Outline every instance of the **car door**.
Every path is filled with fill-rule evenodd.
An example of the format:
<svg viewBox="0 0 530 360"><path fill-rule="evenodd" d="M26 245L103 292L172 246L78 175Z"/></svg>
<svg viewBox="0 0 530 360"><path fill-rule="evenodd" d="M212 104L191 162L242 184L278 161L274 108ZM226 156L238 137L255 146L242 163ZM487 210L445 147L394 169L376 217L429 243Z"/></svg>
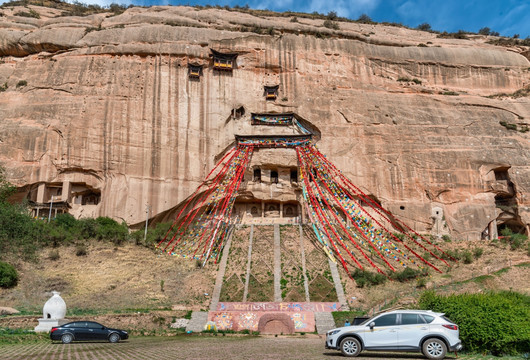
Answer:
<svg viewBox="0 0 530 360"><path fill-rule="evenodd" d="M408 349L413 350L418 350L420 346L420 341L424 336L428 334L429 330L429 326L423 318L419 314L409 313L400 313L400 324L398 332L398 343L399 349L404 350Z"/></svg>
<svg viewBox="0 0 530 360"><path fill-rule="evenodd" d="M75 340L90 340L90 334L89 334L86 322L76 322L74 326L72 328L72 332L73 330Z"/></svg>
<svg viewBox="0 0 530 360"><path fill-rule="evenodd" d="M366 326L366 330L363 334L364 345L366 349L375 349L388 350L397 348L398 333L397 318L397 314L386 314L378 317L368 324ZM370 327L371 322L375 324L372 328Z"/></svg>
<svg viewBox="0 0 530 360"><path fill-rule="evenodd" d="M104 327L100 324L95 322L87 322L87 326L90 339L91 340L106 340L106 332L104 333L102 329Z"/></svg>

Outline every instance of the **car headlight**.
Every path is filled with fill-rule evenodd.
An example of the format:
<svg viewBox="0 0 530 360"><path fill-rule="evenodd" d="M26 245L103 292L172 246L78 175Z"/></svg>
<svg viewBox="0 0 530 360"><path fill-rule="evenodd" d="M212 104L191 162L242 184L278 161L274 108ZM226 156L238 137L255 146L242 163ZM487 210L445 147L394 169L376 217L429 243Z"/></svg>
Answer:
<svg viewBox="0 0 530 360"><path fill-rule="evenodd" d="M328 332L328 334L326 335L330 336L334 335L340 332L342 330L335 330Z"/></svg>

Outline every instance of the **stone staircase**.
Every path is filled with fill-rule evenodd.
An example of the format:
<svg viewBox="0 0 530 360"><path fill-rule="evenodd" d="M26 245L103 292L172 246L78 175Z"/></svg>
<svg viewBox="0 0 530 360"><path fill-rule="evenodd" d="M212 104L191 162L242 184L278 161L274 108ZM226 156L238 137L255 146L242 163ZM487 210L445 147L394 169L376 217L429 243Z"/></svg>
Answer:
<svg viewBox="0 0 530 360"><path fill-rule="evenodd" d="M333 317L331 312L315 312L314 315L315 316L315 320L316 330L318 334L326 334L326 332L336 327Z"/></svg>
<svg viewBox="0 0 530 360"><path fill-rule="evenodd" d="M191 318L186 328L186 331L198 332L202 332L208 320L208 312L200 311L193 311L191 317Z"/></svg>

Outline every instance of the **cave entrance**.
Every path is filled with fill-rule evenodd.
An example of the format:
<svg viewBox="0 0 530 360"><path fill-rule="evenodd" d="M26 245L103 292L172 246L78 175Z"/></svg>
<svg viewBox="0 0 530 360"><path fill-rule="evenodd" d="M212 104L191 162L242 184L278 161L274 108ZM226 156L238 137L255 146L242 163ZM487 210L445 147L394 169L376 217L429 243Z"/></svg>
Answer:
<svg viewBox="0 0 530 360"><path fill-rule="evenodd" d="M519 220L515 219L510 219L500 224L498 222L497 228L498 234L502 234L508 229L514 234L526 234L526 228L524 224Z"/></svg>

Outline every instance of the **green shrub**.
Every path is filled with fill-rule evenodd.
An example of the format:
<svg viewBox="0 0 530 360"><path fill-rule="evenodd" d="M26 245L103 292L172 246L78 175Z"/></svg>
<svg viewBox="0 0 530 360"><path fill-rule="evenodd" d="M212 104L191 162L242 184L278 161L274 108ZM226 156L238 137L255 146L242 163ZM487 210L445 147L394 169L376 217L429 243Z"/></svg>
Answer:
<svg viewBox="0 0 530 360"><path fill-rule="evenodd" d="M360 317L365 315L367 311L359 310L352 310L350 311L336 311L332 312L332 314L335 324L335 326L343 326L347 320L350 324L352 324L355 317Z"/></svg>
<svg viewBox="0 0 530 360"><path fill-rule="evenodd" d="M144 242L145 229L141 229L134 232L131 235L132 240L134 240L137 245L142 245L150 248L162 241L168 232L173 223L169 222L167 223L159 223L153 228L148 228L147 235ZM173 233L171 233L167 236L169 237L173 236Z"/></svg>
<svg viewBox="0 0 530 360"><path fill-rule="evenodd" d="M408 267L403 270L404 271L396 272L392 273L390 277L392 278L390 279L396 280L400 282L404 282L417 278L421 276L426 276L427 272L426 271L416 270Z"/></svg>
<svg viewBox="0 0 530 360"><path fill-rule="evenodd" d="M468 250L467 250L462 253L463 262L466 264L471 264L473 261L473 257L472 253Z"/></svg>
<svg viewBox="0 0 530 360"><path fill-rule="evenodd" d="M339 30L340 29L339 24L329 19L328 19L324 21L323 26L327 28L335 30Z"/></svg>
<svg viewBox="0 0 530 360"><path fill-rule="evenodd" d="M78 221L72 215L67 213L62 213L64 214L58 214L55 218L54 222L56 226L63 228L67 230L71 230L75 229L78 223Z"/></svg>
<svg viewBox="0 0 530 360"><path fill-rule="evenodd" d="M40 19L40 14L34 10L30 8L29 12L21 11L14 13L15 16L28 17L39 19Z"/></svg>
<svg viewBox="0 0 530 360"><path fill-rule="evenodd" d="M511 250L515 250L520 248L524 245L528 238L526 235L517 233L513 233L511 229L506 227L500 231L502 236L501 241L510 245Z"/></svg>
<svg viewBox="0 0 530 360"><path fill-rule="evenodd" d="M490 352L495 355L510 354L526 351L530 348L530 296L508 291L473 294L465 294L445 296L436 295L434 291L426 291L420 296L419 303L420 308L444 313L460 327L460 337L465 348L472 352L486 353Z"/></svg>
<svg viewBox="0 0 530 360"><path fill-rule="evenodd" d="M96 225L96 239L101 240L105 240L110 241L118 245L127 240L129 236L128 229L127 225L123 223L121 224L114 220L110 218L106 217L99 217L95 219Z"/></svg>
<svg viewBox="0 0 530 360"><path fill-rule="evenodd" d="M449 235L443 235L442 238L443 241L446 242L450 243L451 241L451 239Z"/></svg>
<svg viewBox="0 0 530 360"><path fill-rule="evenodd" d="M416 283L416 287L419 288L425 288L427 283L427 282L426 278L422 277L420 278L418 278Z"/></svg>
<svg viewBox="0 0 530 360"><path fill-rule="evenodd" d="M356 282L358 288L361 288L382 284L388 279L382 274L378 273L374 273L358 269L355 270L352 275Z"/></svg>
<svg viewBox="0 0 530 360"><path fill-rule="evenodd" d="M16 86L17 88L26 86L27 85L27 81L25 80L20 80L17 84Z"/></svg>
<svg viewBox="0 0 530 360"><path fill-rule="evenodd" d="M53 261L55 261L59 259L60 258L60 254L59 254L58 250L54 249L56 250L51 250L48 255L48 258Z"/></svg>
<svg viewBox="0 0 530 360"><path fill-rule="evenodd" d="M10 288L16 286L18 282L18 274L15 268L11 265L7 263L3 262L0 261L0 287L3 288Z"/></svg>
<svg viewBox="0 0 530 360"><path fill-rule="evenodd" d="M77 245L76 246L76 256L86 256L87 254L87 247L83 244L79 244Z"/></svg>

